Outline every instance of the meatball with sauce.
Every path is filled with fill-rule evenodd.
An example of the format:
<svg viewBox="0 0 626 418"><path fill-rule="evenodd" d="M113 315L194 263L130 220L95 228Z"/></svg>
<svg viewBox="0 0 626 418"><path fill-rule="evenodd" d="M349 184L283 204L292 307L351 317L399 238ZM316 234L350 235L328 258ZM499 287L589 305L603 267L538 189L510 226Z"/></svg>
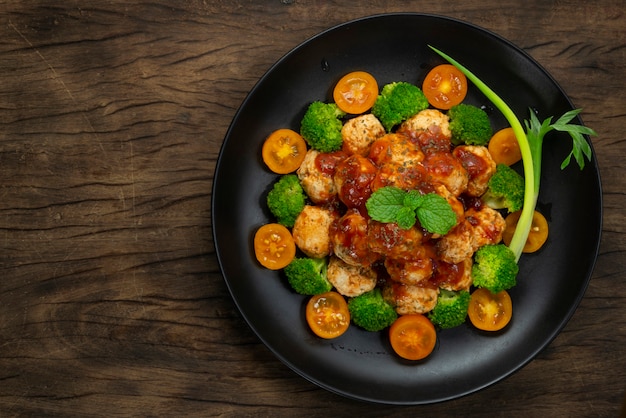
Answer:
<svg viewBox="0 0 626 418"><path fill-rule="evenodd" d="M475 251L473 244L472 233L473 233L471 224L465 219L437 241L437 249L439 258L446 263L455 264L459 263L466 259L471 257Z"/></svg>
<svg viewBox="0 0 626 418"><path fill-rule="evenodd" d="M383 223L370 219L368 229L368 239L371 250L385 257L401 259L409 259L425 257L426 253L423 244L424 236L421 230L416 227L405 229L400 228L397 223Z"/></svg>
<svg viewBox="0 0 626 418"><path fill-rule="evenodd" d="M454 157L451 152L438 152L436 153L427 153L423 162L422 162L433 183L443 184L454 196L458 196L465 192L467 188L469 180L469 176L466 169L462 166L461 162Z"/></svg>
<svg viewBox="0 0 626 418"><path fill-rule="evenodd" d="M372 191L370 186L377 172L377 169L372 162L368 159L359 155L352 155L338 163L334 176L335 188L337 191L339 200L349 208L364 208L365 203L370 196Z"/></svg>
<svg viewBox="0 0 626 418"><path fill-rule="evenodd" d="M424 154L421 150L418 144L415 143L406 135L391 133L385 135L378 139L372 144L369 155L369 158L379 167L386 163L394 163L405 166L420 163L424 158Z"/></svg>
<svg viewBox="0 0 626 418"><path fill-rule="evenodd" d="M416 189L421 190L429 188L428 175L425 168L420 164L402 164L389 162L382 165L378 170L370 186L373 192L382 187L393 186L406 190Z"/></svg>
<svg viewBox="0 0 626 418"><path fill-rule="evenodd" d="M377 283L377 275L375 271L368 267L350 265L337 257L331 256L329 260L327 271L327 277L330 283L334 286L338 293L348 297L355 297L374 289Z"/></svg>
<svg viewBox="0 0 626 418"><path fill-rule="evenodd" d="M330 232L331 252L348 264L356 266L363 266L368 267L380 257L379 255L370 250L368 239L368 219L361 215L358 210L353 209L348 211L343 216L334 222L330 227Z"/></svg>
<svg viewBox="0 0 626 418"><path fill-rule="evenodd" d="M448 152L452 149L451 138L451 133L449 127L449 117L440 111L433 109L425 109L407 120L401 124L397 132L409 136L413 142L419 145L424 153Z"/></svg>
<svg viewBox="0 0 626 418"><path fill-rule="evenodd" d="M482 246L489 244L498 244L501 240L506 224L501 214L497 211L485 206L479 209L471 208L466 211L464 215L465 219L457 225L449 232L438 240L437 245L437 249L440 259L448 263L455 264L459 263L472 256L476 250Z"/></svg>
<svg viewBox="0 0 626 418"><path fill-rule="evenodd" d="M449 117L440 111L435 109L426 109L419 112L402 123L398 130L415 133L414 134L427 131L431 133L436 133L447 138L451 138L451 132L449 128Z"/></svg>
<svg viewBox="0 0 626 418"><path fill-rule="evenodd" d="M471 257L455 264L446 263L440 260L437 261L432 281L434 283L440 288L452 291L469 290L472 283L471 271L473 262Z"/></svg>
<svg viewBox="0 0 626 418"><path fill-rule="evenodd" d="M432 277L434 270L434 264L432 259L427 257L421 257L423 258L409 259L399 259L385 258L384 265L389 276L393 280L400 283L408 285L416 285L428 280Z"/></svg>
<svg viewBox="0 0 626 418"><path fill-rule="evenodd" d="M465 220L472 225L473 232L472 235L472 245L475 251L482 246L489 244L498 244L502 239L503 232L506 227L506 222L499 212L487 206L483 206L479 209L470 208L465 213Z"/></svg>
<svg viewBox="0 0 626 418"><path fill-rule="evenodd" d="M343 150L350 154L357 154L363 156L367 156L370 150L372 143L378 138L386 134L386 132L380 121L373 114L366 114L348 120L343 126L341 131L343 142Z"/></svg>
<svg viewBox="0 0 626 418"><path fill-rule="evenodd" d="M306 205L296 219L293 228L292 233L296 246L306 255L313 258L321 258L330 255L330 226L338 217L335 211L323 207Z"/></svg>
<svg viewBox="0 0 626 418"><path fill-rule="evenodd" d="M438 288L430 287L425 287L413 285L406 285L398 282L390 281L385 284L382 291L384 299L394 307L397 313L401 315L412 314L423 314L432 310L436 305L439 292Z"/></svg>
<svg viewBox="0 0 626 418"><path fill-rule="evenodd" d="M346 158L346 154L341 152L333 153L321 153L318 151L312 149L308 150L302 163L297 172L298 177L303 188L310 200L317 204L321 204L329 202L337 195L337 191L333 177L337 164L342 160Z"/></svg>
<svg viewBox="0 0 626 418"><path fill-rule="evenodd" d="M485 193L487 189L489 180L496 171L496 164L492 158L487 148L483 146L462 145L455 148L452 152L453 156L458 160L468 173L469 179L467 186L466 194L474 197L478 197Z"/></svg>

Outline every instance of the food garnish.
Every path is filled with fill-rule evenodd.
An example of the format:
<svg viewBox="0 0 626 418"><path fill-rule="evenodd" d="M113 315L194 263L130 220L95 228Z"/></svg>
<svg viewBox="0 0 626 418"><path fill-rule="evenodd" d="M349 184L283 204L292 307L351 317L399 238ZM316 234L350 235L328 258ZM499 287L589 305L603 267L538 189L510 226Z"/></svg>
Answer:
<svg viewBox="0 0 626 418"><path fill-rule="evenodd" d="M407 191L393 186L386 186L374 191L365 204L369 215L374 220L386 223L396 222L400 228L409 229L415 225L417 216L422 227L430 232L443 235L447 233L456 223L456 215L446 200L442 197L434 193L422 194L416 190Z"/></svg>

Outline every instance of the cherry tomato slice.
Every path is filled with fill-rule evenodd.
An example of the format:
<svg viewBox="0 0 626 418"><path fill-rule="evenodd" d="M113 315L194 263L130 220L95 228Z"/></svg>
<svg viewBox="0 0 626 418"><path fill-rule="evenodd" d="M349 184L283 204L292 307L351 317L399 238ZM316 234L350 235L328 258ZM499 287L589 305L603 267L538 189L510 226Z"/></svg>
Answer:
<svg viewBox="0 0 626 418"><path fill-rule="evenodd" d="M512 303L509 294L504 290L494 294L488 290L483 288L478 288L471 294L468 315L471 322L476 328L487 331L497 331L502 329L509 323L512 316Z"/></svg>
<svg viewBox="0 0 626 418"><path fill-rule="evenodd" d="M307 303L305 316L311 330L318 336L325 339L330 339L338 337L347 331L350 324L350 316L347 303L344 297L335 291L328 292L313 296Z"/></svg>
<svg viewBox="0 0 626 418"><path fill-rule="evenodd" d="M295 131L288 129L278 129L269 135L265 141L262 148L262 157L264 162L271 171L278 174L288 174L298 169L303 161L307 151L305 140Z"/></svg>
<svg viewBox="0 0 626 418"><path fill-rule="evenodd" d="M295 243L290 231L283 225L276 223L270 223L260 227L255 234L254 243L255 256L261 265L271 270L277 270L285 267L294 259L296 250Z"/></svg>
<svg viewBox="0 0 626 418"><path fill-rule="evenodd" d="M532 221L531 228L526 242L522 251L525 253L532 253L540 249L547 240L549 233L549 227L546 219L539 211L534 211ZM510 214L505 218L506 226L502 236L503 242L507 245L509 245L521 215L521 211L517 211Z"/></svg>
<svg viewBox="0 0 626 418"><path fill-rule="evenodd" d="M510 166L521 160L522 157L518 142L512 128L508 127L500 130L493 135L488 144L488 148L489 152L496 164L500 164L501 163Z"/></svg>
<svg viewBox="0 0 626 418"><path fill-rule="evenodd" d="M436 331L434 326L430 320L425 316L420 314L410 314L401 316L391 325L389 333L390 342L394 351L402 358L410 360L419 360L428 356L434 349L436 342Z"/></svg>
<svg viewBox="0 0 626 418"><path fill-rule="evenodd" d="M350 114L360 114L365 112L371 108L376 100L378 95L378 85L374 77L369 73L362 71L356 71L347 74L340 79L335 86L333 92L333 98L338 107L343 111Z"/></svg>
<svg viewBox="0 0 626 418"><path fill-rule="evenodd" d="M426 76L422 85L422 89L429 103L434 107L438 109L447 110L463 101L467 93L467 80L464 74L451 64L442 64L433 68Z"/></svg>

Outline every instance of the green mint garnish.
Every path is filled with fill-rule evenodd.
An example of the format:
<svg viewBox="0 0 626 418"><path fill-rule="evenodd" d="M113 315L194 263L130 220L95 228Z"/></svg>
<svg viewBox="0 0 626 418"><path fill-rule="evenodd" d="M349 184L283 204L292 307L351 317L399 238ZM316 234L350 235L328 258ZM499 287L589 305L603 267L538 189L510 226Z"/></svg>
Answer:
<svg viewBox="0 0 626 418"><path fill-rule="evenodd" d="M369 216L376 221L387 223L397 223L400 228L411 229L418 219L422 227L432 233L445 235L456 223L456 215L447 201L442 197L434 193L422 194L414 190L408 192L393 186L386 186L375 191L366 202L366 206Z"/></svg>

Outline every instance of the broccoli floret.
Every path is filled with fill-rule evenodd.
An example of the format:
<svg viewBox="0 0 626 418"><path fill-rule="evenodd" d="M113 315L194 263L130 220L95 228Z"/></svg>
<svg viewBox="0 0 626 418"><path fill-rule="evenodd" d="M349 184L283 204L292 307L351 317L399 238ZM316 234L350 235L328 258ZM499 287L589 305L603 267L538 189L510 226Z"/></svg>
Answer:
<svg viewBox="0 0 626 418"><path fill-rule="evenodd" d="M378 287L368 292L364 293L349 300L348 306L352 322L368 331L377 332L389 326L396 320L398 315L392 305L383 299L381 290Z"/></svg>
<svg viewBox="0 0 626 418"><path fill-rule="evenodd" d="M511 213L522 209L524 198L524 191L525 185L524 178L513 169L504 164L498 164L495 172L489 181L487 190L483 195L481 199L485 204L493 209L506 209Z"/></svg>
<svg viewBox="0 0 626 418"><path fill-rule="evenodd" d="M327 292L332 289L332 285L327 278L327 258L312 258L304 257L302 258L296 258L284 268L284 272L291 287L298 293L304 295L315 295Z"/></svg>
<svg viewBox="0 0 626 418"><path fill-rule="evenodd" d="M492 135L492 130L489 118L486 112L480 108L472 105L461 103L449 109L448 114L450 119L449 128L452 135L451 139L454 145L459 145L463 143L469 145L483 145L487 144Z"/></svg>
<svg viewBox="0 0 626 418"><path fill-rule="evenodd" d="M485 288L494 293L509 289L516 285L516 277L519 270L514 252L503 244L490 244L479 248L474 255L474 262L471 273L474 286L478 287Z"/></svg>
<svg viewBox="0 0 626 418"><path fill-rule="evenodd" d="M371 113L378 118L388 133L395 126L429 106L428 101L420 88L407 82L392 82L384 86L376 100L372 108Z"/></svg>
<svg viewBox="0 0 626 418"><path fill-rule="evenodd" d="M470 298L470 294L468 290L453 291L441 289L436 305L428 314L429 319L437 326L442 329L452 328L460 325L466 321Z"/></svg>
<svg viewBox="0 0 626 418"><path fill-rule="evenodd" d="M332 152L341 149L343 143L341 132L343 125L340 118L345 116L345 112L341 111L337 105L333 103L325 103L316 101L310 104L301 122L300 134L311 148L321 152Z"/></svg>
<svg viewBox="0 0 626 418"><path fill-rule="evenodd" d="M293 227L295 221L297 217L304 208L306 201L306 195L296 175L294 174L282 175L269 192L266 199L269 210L276 217L277 222L287 227Z"/></svg>

